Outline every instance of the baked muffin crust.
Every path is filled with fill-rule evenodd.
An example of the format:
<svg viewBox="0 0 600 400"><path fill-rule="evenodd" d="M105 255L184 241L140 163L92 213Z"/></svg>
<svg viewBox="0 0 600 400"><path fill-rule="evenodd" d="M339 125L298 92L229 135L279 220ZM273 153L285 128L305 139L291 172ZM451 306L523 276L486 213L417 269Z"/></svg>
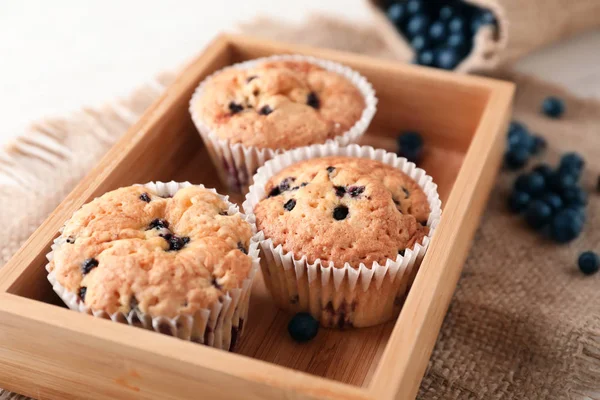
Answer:
<svg viewBox="0 0 600 400"><path fill-rule="evenodd" d="M422 241L429 231L426 225L430 211L426 195L416 182L399 170L375 160L350 157L326 157L307 160L287 167L269 180L265 188L268 197L257 204L254 210L257 226L276 246L281 244L284 251L294 253L295 258L307 257L308 262L312 263L319 259L326 264L331 260L338 269L346 263L357 269L361 262L368 266L375 262L384 264L388 258L395 259L407 249Z"/></svg>
<svg viewBox="0 0 600 400"><path fill-rule="evenodd" d="M207 308L216 303L229 289L240 288L250 272L252 260L247 254L252 234L251 226L237 214L228 215L229 205L216 194L208 190L193 186L181 189L171 198L162 198L143 186L131 186L109 192L85 205L67 222L61 236L66 240L55 249L49 270L55 273L58 282L70 292L77 293L87 306L94 310L103 310L110 314L117 312L141 311L154 317L161 316L172 318L181 315L190 315L200 309Z"/></svg>
<svg viewBox="0 0 600 400"><path fill-rule="evenodd" d="M365 106L364 98L358 89L345 77L308 62L292 61L268 61L248 70L232 68L213 76L207 83L201 96L193 107L204 122L219 138L250 147L278 149L288 149L318 143L322 143L346 132L360 119Z"/></svg>

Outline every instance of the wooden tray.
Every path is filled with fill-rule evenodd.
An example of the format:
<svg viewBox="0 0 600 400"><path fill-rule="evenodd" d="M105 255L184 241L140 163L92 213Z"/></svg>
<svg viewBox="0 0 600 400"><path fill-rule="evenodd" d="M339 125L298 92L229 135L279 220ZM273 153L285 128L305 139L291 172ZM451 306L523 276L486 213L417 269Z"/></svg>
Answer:
<svg viewBox="0 0 600 400"><path fill-rule="evenodd" d="M50 216L0 272L0 387L43 399L111 399L118 398L169 399L192 398L219 399L407 399L415 396L501 160L514 87L511 83L460 75L338 52L227 35L218 38L182 72L173 85L149 109ZM221 189L206 152L188 114L188 102L196 85L212 71L235 62L290 51L339 61L363 73L375 87L380 101L377 115L363 142L394 151L396 134L403 129L416 129L424 134L427 152L421 165L437 181L445 212L398 320L371 328L341 331L323 329L310 344L296 344L289 338L285 327L290 317L273 306L259 277L254 287L248 324L237 355L71 311L62 306L46 279L45 256L59 228L77 208L94 197L121 186L153 180L187 180Z"/></svg>

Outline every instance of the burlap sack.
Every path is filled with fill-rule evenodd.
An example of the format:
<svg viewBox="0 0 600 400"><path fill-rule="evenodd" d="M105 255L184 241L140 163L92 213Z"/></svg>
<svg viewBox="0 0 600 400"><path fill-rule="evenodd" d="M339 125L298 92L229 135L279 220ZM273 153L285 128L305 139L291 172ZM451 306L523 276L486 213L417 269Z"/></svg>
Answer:
<svg viewBox="0 0 600 400"><path fill-rule="evenodd" d="M500 66L509 65L525 54L556 41L567 38L578 33L600 26L600 1L596 0L465 0L465 1L494 12L499 25L497 35L491 27L484 27L476 33L472 52L455 68L459 72L481 72L494 70ZM402 34L396 30L378 6L382 2L366 0L380 34L396 59L407 61L413 60L414 53Z"/></svg>
<svg viewBox="0 0 600 400"><path fill-rule="evenodd" d="M461 399L600 399L600 274L586 278L575 268L578 252L590 249L600 250L600 194L591 194L585 231L582 237L567 246L557 246L530 232L519 218L506 212L505 200L515 174L501 173L476 236L460 282L442 328L417 398L424 400ZM166 74L131 94L128 99L112 103L100 109L87 109L66 118L49 120L37 124L10 147L0 152L0 218L4 228L0 232L0 267L4 264L33 231L154 99L173 78L173 74ZM548 139L550 147L544 158L555 162L560 152L570 150L580 151L588 162L583 182L591 192L600 171L600 102L575 98L559 88L519 75L505 73L497 76L515 81L518 88L514 115ZM340 21L321 18L304 26L292 27L264 20L243 27L244 31L290 41L301 42L385 57L395 57L377 30L357 27ZM539 103L550 93L565 98L568 110L566 117L557 122L539 115ZM26 397L0 390L0 400L26 400Z"/></svg>

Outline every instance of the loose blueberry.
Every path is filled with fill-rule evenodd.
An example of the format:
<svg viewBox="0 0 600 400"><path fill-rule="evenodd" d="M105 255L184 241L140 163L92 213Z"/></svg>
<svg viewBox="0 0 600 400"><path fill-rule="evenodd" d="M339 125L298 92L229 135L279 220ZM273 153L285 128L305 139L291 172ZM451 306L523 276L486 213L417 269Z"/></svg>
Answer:
<svg viewBox="0 0 600 400"><path fill-rule="evenodd" d="M97 259L93 258L85 259L81 266L81 270L83 275L84 275L88 274L91 270L99 265L99 263Z"/></svg>
<svg viewBox="0 0 600 400"><path fill-rule="evenodd" d="M544 177L540 174L536 172L533 172L528 174L519 176L515 182L515 190L523 191L532 195L536 195L544 191L546 185Z"/></svg>
<svg viewBox="0 0 600 400"><path fill-rule="evenodd" d="M273 112L273 111L270 106L266 105L259 110L259 114L262 115L268 115Z"/></svg>
<svg viewBox="0 0 600 400"><path fill-rule="evenodd" d="M595 253L591 251L588 251L581 253L578 259L578 265L580 270L586 275L591 275L597 272L600 268L600 257Z"/></svg>
<svg viewBox="0 0 600 400"><path fill-rule="evenodd" d="M459 33L454 33L450 35L449 35L446 42L447 46L454 48L464 48L467 44L467 40L463 34Z"/></svg>
<svg viewBox="0 0 600 400"><path fill-rule="evenodd" d="M429 17L424 14L414 14L409 20L406 27L406 32L409 37L412 38L420 34L424 34L427 32L429 25Z"/></svg>
<svg viewBox="0 0 600 400"><path fill-rule="evenodd" d="M547 116L551 118L560 118L564 114L565 110L565 106L564 101L556 97L551 96L543 100L542 106L542 112Z"/></svg>
<svg viewBox="0 0 600 400"><path fill-rule="evenodd" d="M528 224L533 228L537 230L541 228L548 223L552 214L552 210L549 205L544 202L540 200L532 200L529 204L525 212L525 218Z"/></svg>
<svg viewBox="0 0 600 400"><path fill-rule="evenodd" d="M541 198L542 202L543 201L550 206L553 212L556 212L560 210L563 206L563 201L560 196L555 193L549 192L544 194Z"/></svg>
<svg viewBox="0 0 600 400"><path fill-rule="evenodd" d="M440 8L439 12L439 16L441 20L448 20L452 18L455 14L455 12L454 8L450 5L445 5Z"/></svg>
<svg viewBox="0 0 600 400"><path fill-rule="evenodd" d="M422 155L424 144L422 136L417 132L411 131L407 131L399 135L397 139L398 147L397 155L407 158L410 161L415 163L419 161Z"/></svg>
<svg viewBox="0 0 600 400"><path fill-rule="evenodd" d="M532 146L530 150L531 154L535 155L539 154L545 150L547 146L547 142L546 141L543 137L539 136L533 136L533 141Z"/></svg>
<svg viewBox="0 0 600 400"><path fill-rule="evenodd" d="M508 145L509 149L513 149L519 147L523 147L528 149L529 145L530 136L527 129L523 124L513 121L510 126L508 132Z"/></svg>
<svg viewBox="0 0 600 400"><path fill-rule="evenodd" d="M340 205L336 207L335 208L333 212L333 218L336 220L344 220L347 216L349 212L349 208L344 205Z"/></svg>
<svg viewBox="0 0 600 400"><path fill-rule="evenodd" d="M148 203L151 201L150 195L149 197L148 193L144 192L139 196L140 200L141 200Z"/></svg>
<svg viewBox="0 0 600 400"><path fill-rule="evenodd" d="M240 104L238 104L234 102L230 102L228 106L230 111L232 115L237 113L243 111L244 107Z"/></svg>
<svg viewBox="0 0 600 400"><path fill-rule="evenodd" d="M464 18L460 16L456 16L451 19L450 19L448 27L451 33L461 33L464 31L465 23Z"/></svg>
<svg viewBox="0 0 600 400"><path fill-rule="evenodd" d="M296 341L301 343L309 341L313 339L317 335L319 328L319 322L308 313L298 313L291 319L288 325L288 331L292 339Z"/></svg>
<svg viewBox="0 0 600 400"><path fill-rule="evenodd" d="M294 208L296 204L296 200L292 199L290 199L285 203L283 207L288 211L292 211Z"/></svg>
<svg viewBox="0 0 600 400"><path fill-rule="evenodd" d="M395 3L390 6L387 11L387 16L396 26L400 26L407 14L406 5L401 3Z"/></svg>
<svg viewBox="0 0 600 400"><path fill-rule="evenodd" d="M515 148L517 149L512 149L505 154L504 161L505 165L510 169L515 170L522 168L526 164L530 157L530 154L528 150L524 148Z"/></svg>
<svg viewBox="0 0 600 400"><path fill-rule="evenodd" d="M561 171L567 171L580 173L583 169L585 165L585 161L579 154L574 152L570 152L563 155L560 160L559 169Z"/></svg>
<svg viewBox="0 0 600 400"><path fill-rule="evenodd" d="M553 173L554 172L551 166L547 164L537 164L532 170L532 172L536 172L540 174L547 180L548 180Z"/></svg>
<svg viewBox="0 0 600 400"><path fill-rule="evenodd" d="M424 11L424 5L421 0L409 0L406 4L406 6L408 13L412 14L416 14L421 12Z"/></svg>
<svg viewBox="0 0 600 400"><path fill-rule="evenodd" d="M470 27L472 35L476 35L480 28L486 24L479 18L475 18L471 20L471 22Z"/></svg>
<svg viewBox="0 0 600 400"><path fill-rule="evenodd" d="M307 105L315 109L319 109L320 107L320 101L316 93L314 92L310 92L307 97Z"/></svg>
<svg viewBox="0 0 600 400"><path fill-rule="evenodd" d="M455 68L458 64L460 62L460 58L458 52L453 48L443 48L436 52L435 65L440 68L447 70L451 70Z"/></svg>
<svg viewBox="0 0 600 400"><path fill-rule="evenodd" d="M573 175L565 173L555 172L554 171L547 181L547 184L549 188L556 192L561 193L568 188L575 186L577 183L577 177Z"/></svg>
<svg viewBox="0 0 600 400"><path fill-rule="evenodd" d="M416 60L419 65L428 66L432 66L434 61L434 52L431 50L424 50L419 53Z"/></svg>
<svg viewBox="0 0 600 400"><path fill-rule="evenodd" d="M556 214L552 219L550 226L550 234L553 240L559 243L566 243L571 241L578 237L582 231L583 227L583 222L575 209L565 209Z"/></svg>
<svg viewBox="0 0 600 400"><path fill-rule="evenodd" d="M488 10L485 10L480 13L479 18L481 20L486 24L490 24L494 25L497 23L496 18L494 13Z"/></svg>
<svg viewBox="0 0 600 400"><path fill-rule="evenodd" d="M429 44L427 37L424 35L416 35L411 41L411 46L417 53L425 49Z"/></svg>
<svg viewBox="0 0 600 400"><path fill-rule="evenodd" d="M587 203L587 195L585 191L581 188L576 186L572 186L563 190L561 194L562 199L567 206L572 207L584 207Z"/></svg>
<svg viewBox="0 0 600 400"><path fill-rule="evenodd" d="M429 30L429 36L432 40L437 41L441 41L446 35L446 25L441 21L435 21L430 25Z"/></svg>
<svg viewBox="0 0 600 400"><path fill-rule="evenodd" d="M513 191L510 196L508 204L510 210L516 213L523 212L527 207L531 201L531 197L528 193L520 191Z"/></svg>

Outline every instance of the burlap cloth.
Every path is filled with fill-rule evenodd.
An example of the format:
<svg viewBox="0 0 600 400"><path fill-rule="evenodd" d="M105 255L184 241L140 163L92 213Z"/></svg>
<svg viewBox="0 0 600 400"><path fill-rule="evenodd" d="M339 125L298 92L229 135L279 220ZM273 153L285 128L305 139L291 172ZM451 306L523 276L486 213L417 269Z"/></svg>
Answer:
<svg viewBox="0 0 600 400"><path fill-rule="evenodd" d="M501 172L491 197L455 295L442 328L419 392L420 399L600 399L600 274L586 278L577 270L576 259L581 250L600 249L600 195L593 193L595 180L600 172L600 101L577 99L562 89L509 71L496 74L517 83L515 116L548 139L550 147L543 159L555 162L560 152L574 150L581 152L588 162L583 182L591 193L584 235L571 244L559 246L542 239L528 230L521 219L506 212L505 200L514 178L512 173ZM4 264L31 233L144 110L173 78L174 74L168 73L136 91L127 99L111 103L99 109L85 109L66 118L48 120L35 124L31 130L0 154L0 218L2 222L0 264ZM256 34L387 57L392 56L377 32L338 21L321 18L297 29L263 20L244 26L243 30ZM558 121L547 119L539 114L540 101L549 94L558 95L566 100L568 111L565 118ZM0 400L25 398L5 391L0 396Z"/></svg>

